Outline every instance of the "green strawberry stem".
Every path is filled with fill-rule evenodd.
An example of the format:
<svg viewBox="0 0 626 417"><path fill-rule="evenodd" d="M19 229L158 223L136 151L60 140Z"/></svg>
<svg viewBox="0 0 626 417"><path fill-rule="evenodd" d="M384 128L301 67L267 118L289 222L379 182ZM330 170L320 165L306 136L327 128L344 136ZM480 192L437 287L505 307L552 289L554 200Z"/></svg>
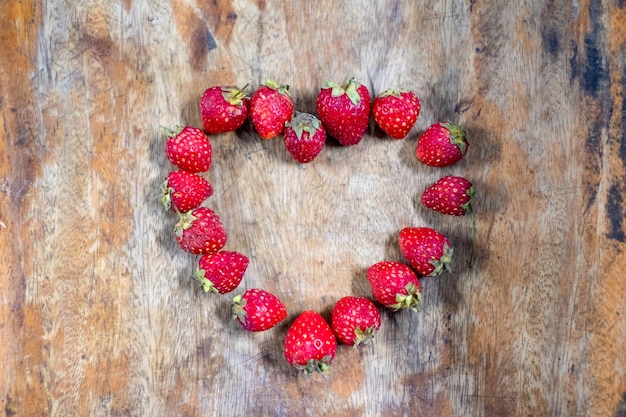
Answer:
<svg viewBox="0 0 626 417"><path fill-rule="evenodd" d="M197 219L192 214L191 210L190 212L182 213L178 212L179 216L179 220L175 227L175 232L176 236L181 237L183 233L183 231L189 229L191 226L193 221Z"/></svg>
<svg viewBox="0 0 626 417"><path fill-rule="evenodd" d="M355 339L353 347L356 348L361 344L363 344L367 341L373 338L376 333L376 329L375 326L371 326L365 329L357 326L355 330Z"/></svg>
<svg viewBox="0 0 626 417"><path fill-rule="evenodd" d="M328 81L326 83L326 88L332 88L331 97L338 97L344 94L346 94L352 103L356 106L360 105L361 98L357 90L360 85L354 78L355 77L351 77L347 80L345 88L342 86L336 83Z"/></svg>
<svg viewBox="0 0 626 417"><path fill-rule="evenodd" d="M412 311L419 312L419 308L421 304L421 293L419 290L418 286L412 283L408 283L405 288L407 294L396 294L396 304L389 306L395 310L408 309Z"/></svg>
<svg viewBox="0 0 626 417"><path fill-rule="evenodd" d="M168 127L160 125L160 126L165 132L169 137L173 137L177 135L182 131L184 127L182 126L177 125L172 129L168 128Z"/></svg>
<svg viewBox="0 0 626 417"><path fill-rule="evenodd" d="M467 202L461 205L461 207L465 212L466 214L472 212L471 200L472 200L475 194L475 191L472 185L466 192L466 194L469 198Z"/></svg>
<svg viewBox="0 0 626 417"><path fill-rule="evenodd" d="M243 88L240 89L236 87L222 88L222 96L229 104L237 106L242 105L243 99L247 97L247 95L244 91L248 86L250 84L246 84Z"/></svg>
<svg viewBox="0 0 626 417"><path fill-rule="evenodd" d="M161 198L161 203L167 208L165 209L170 209L171 205L171 195L174 191L174 189L170 187L168 187L168 180L165 180L162 184L161 189L162 193Z"/></svg>
<svg viewBox="0 0 626 417"><path fill-rule="evenodd" d="M303 113L296 111L294 117L291 121L286 123L286 126L292 127L296 134L298 139L301 139L302 133L305 132L309 133L310 137L314 136L315 132L319 129L321 124L320 120L316 117L312 115L307 113Z"/></svg>
<svg viewBox="0 0 626 417"><path fill-rule="evenodd" d="M245 326L247 313L244 308L248 302L240 295L238 295L233 298L231 306L231 310L234 318L239 319Z"/></svg>
<svg viewBox="0 0 626 417"><path fill-rule="evenodd" d="M297 364L294 365L295 369L303 371L306 376L311 376L314 372L321 373L325 372L328 368L330 364L330 356L324 356L321 360L309 359L305 365L301 365Z"/></svg>
<svg viewBox="0 0 626 417"><path fill-rule="evenodd" d="M451 265L454 249L446 244L443 248L443 253L439 260L431 260L430 263L436 268L427 276L436 276L440 275L443 271L451 272Z"/></svg>
<svg viewBox="0 0 626 417"><path fill-rule="evenodd" d="M265 84L268 87L278 91L281 95L289 95L288 91L289 89L289 85L285 84L280 84L275 81L270 79L266 79Z"/></svg>
<svg viewBox="0 0 626 417"><path fill-rule="evenodd" d="M387 89L379 95L380 98L389 96L400 97L402 93L406 92L408 90L400 89Z"/></svg>
<svg viewBox="0 0 626 417"><path fill-rule="evenodd" d="M464 129L458 125L450 122L446 122L441 125L446 128L450 133L450 142L458 147L462 154L465 154L467 146L466 133Z"/></svg>
<svg viewBox="0 0 626 417"><path fill-rule="evenodd" d="M197 268L195 275L196 278L199 282L204 291L207 293L213 292L214 293L218 293L218 290L210 280L206 278L204 269Z"/></svg>

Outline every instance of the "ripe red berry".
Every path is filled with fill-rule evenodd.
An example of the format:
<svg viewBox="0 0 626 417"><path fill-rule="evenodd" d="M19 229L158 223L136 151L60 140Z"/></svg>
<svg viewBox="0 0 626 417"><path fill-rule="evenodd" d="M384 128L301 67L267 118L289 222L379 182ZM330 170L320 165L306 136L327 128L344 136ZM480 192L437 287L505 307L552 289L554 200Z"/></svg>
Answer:
<svg viewBox="0 0 626 417"><path fill-rule="evenodd" d="M173 171L168 174L161 187L162 196L161 201L166 208L174 211L185 212L199 207L207 198L213 194L213 189L210 183L202 177L196 174L184 171Z"/></svg>
<svg viewBox="0 0 626 417"><path fill-rule="evenodd" d="M198 262L198 267L196 271L196 276L203 288L205 292L215 292L221 294L229 293L238 287L244 275L250 260L244 255L237 252L229 251L220 251L218 252L205 254L201 256Z"/></svg>
<svg viewBox="0 0 626 417"><path fill-rule="evenodd" d="M450 265L452 261L453 249L448 240L444 235L433 229L425 227L408 227L401 230L399 234L399 243L401 251L403 255L414 269L422 276L435 276L439 275L444 271L451 271Z"/></svg>
<svg viewBox="0 0 626 417"><path fill-rule="evenodd" d="M289 122L286 125L284 133L284 141L286 148L290 154L297 162L304 163L310 162L317 157L324 147L326 140L326 133L320 120L311 114L296 112L295 117Z"/></svg>
<svg viewBox="0 0 626 417"><path fill-rule="evenodd" d="M421 200L422 204L427 207L443 214L458 216L462 216L471 211L471 201L475 193L471 182L462 177L456 176L445 176L434 183L426 189L422 195Z"/></svg>
<svg viewBox="0 0 626 417"><path fill-rule="evenodd" d="M420 110L420 102L416 94L412 91L396 90L389 89L377 96L373 102L372 111L373 118L377 124L386 134L395 139L404 139L416 123Z"/></svg>
<svg viewBox="0 0 626 417"><path fill-rule="evenodd" d="M418 277L410 267L403 263L392 261L383 261L375 264L370 267L367 272L367 278L371 288L374 298L385 306L394 310L407 309L418 311L421 301L421 286Z"/></svg>
<svg viewBox="0 0 626 417"><path fill-rule="evenodd" d="M248 104L249 100L243 90L233 87L228 87L214 86L206 89L200 101L200 111L205 131L210 134L215 134L233 131L241 127L248 115Z"/></svg>
<svg viewBox="0 0 626 417"><path fill-rule="evenodd" d="M194 127L186 126L184 127L177 127L173 130L167 130L169 136L166 142L166 156L172 164L185 171L195 173L208 171L211 165L212 159L212 148L208 138L203 131Z"/></svg>
<svg viewBox="0 0 626 417"><path fill-rule="evenodd" d="M426 165L436 167L442 167L451 165L459 161L466 153L469 144L466 139L466 133L464 129L457 125L452 123L447 123L439 122L432 125L421 135L416 146L416 155L419 160Z"/></svg>
<svg viewBox="0 0 626 417"><path fill-rule="evenodd" d="M345 86L330 82L319 92L316 102L317 112L328 134L338 140L340 144L346 146L358 144L364 136L369 124L369 118L371 97L367 87L359 83L353 78L349 78Z"/></svg>
<svg viewBox="0 0 626 417"><path fill-rule="evenodd" d="M195 254L200 254L213 253L219 251L226 244L227 238L227 232L219 216L212 210L206 207L200 207L193 210L180 214L180 218L175 228L176 240L180 247L185 251Z"/></svg>
<svg viewBox="0 0 626 417"><path fill-rule="evenodd" d="M288 93L289 85L279 84L272 80L266 80L265 84L261 86L255 91L250 100L249 111L251 120L260 137L267 140L275 137L283 132L285 125L292 117L294 110L294 105Z"/></svg>
<svg viewBox="0 0 626 417"><path fill-rule="evenodd" d="M274 295L267 291L261 289L253 288L245 291L244 294L234 297L232 303L232 311L233 315L244 329L253 332L257 332L267 330L275 326L286 318L287 312L283 303Z"/></svg>
<svg viewBox="0 0 626 417"><path fill-rule="evenodd" d="M310 375L315 372L325 372L331 364L335 356L337 345L337 340L331 328L319 313L309 310L301 313L289 328L286 337L284 348L284 355L289 364L298 370L303 371L306 375Z"/></svg>
<svg viewBox="0 0 626 417"><path fill-rule="evenodd" d="M333 309L331 322L331 326L337 338L341 343L349 345L356 346L374 337L381 325L381 317L379 311L372 301L366 298L360 297L347 296L338 300Z"/></svg>

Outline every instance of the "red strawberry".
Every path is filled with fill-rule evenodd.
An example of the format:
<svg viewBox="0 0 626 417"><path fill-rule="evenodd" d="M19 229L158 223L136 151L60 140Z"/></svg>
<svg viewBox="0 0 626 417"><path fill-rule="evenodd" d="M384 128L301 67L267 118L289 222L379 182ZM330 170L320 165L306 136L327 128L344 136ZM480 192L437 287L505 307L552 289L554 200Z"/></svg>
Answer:
<svg viewBox="0 0 626 417"><path fill-rule="evenodd" d="M246 290L243 295L239 295L234 298L232 304L232 313L244 329L254 332L267 330L275 326L286 318L287 312L283 303L274 295L264 290L255 288Z"/></svg>
<svg viewBox="0 0 626 417"><path fill-rule="evenodd" d="M355 347L373 337L379 329L381 324L381 317L379 311L372 301L366 298L347 296L338 300L333 309L331 322L333 330L339 341L344 344L355 346Z"/></svg>
<svg viewBox="0 0 626 417"><path fill-rule="evenodd" d="M209 140L202 130L194 127L187 126L185 127L176 127L175 130L167 130L169 137L166 143L166 156L172 164L183 170L195 173L208 171L211 165L212 159L212 148Z"/></svg>
<svg viewBox="0 0 626 417"><path fill-rule="evenodd" d="M453 250L447 238L442 234L433 229L425 227L408 227L401 230L399 234L399 243L402 254L419 274L423 276L435 276L440 275L444 270L450 272L450 264L452 260Z"/></svg>
<svg viewBox="0 0 626 417"><path fill-rule="evenodd" d="M294 104L288 93L289 86L285 85L279 84L272 80L266 80L265 85L261 86L255 91L250 100L250 117L252 122L260 137L267 140L277 136L283 132L285 125L292 117L294 110Z"/></svg>
<svg viewBox="0 0 626 417"><path fill-rule="evenodd" d="M338 140L340 144L346 146L358 144L364 136L369 124L370 100L370 94L366 86L358 83L354 78L349 78L345 87L328 81L326 85L319 93L316 102L317 111L320 118L329 135Z"/></svg>
<svg viewBox="0 0 626 417"><path fill-rule="evenodd" d="M296 112L294 118L286 124L284 134L284 142L287 149L291 156L298 162L303 163L307 163L315 159L322 150L325 145L326 139L326 132L320 120L311 114Z"/></svg>
<svg viewBox="0 0 626 417"><path fill-rule="evenodd" d="M200 111L204 127L207 133L212 134L228 132L238 129L244 122L248 114L248 104L249 100L243 90L233 87L227 87L215 86L207 89L204 93L200 101Z"/></svg>
<svg viewBox="0 0 626 417"><path fill-rule="evenodd" d="M177 224L175 230L177 242L182 249L193 254L203 254L217 252L226 244L227 238L227 233L221 220L215 212L206 207L200 207L185 213L181 213L179 222Z"/></svg>
<svg viewBox="0 0 626 417"><path fill-rule="evenodd" d="M421 136L418 140L416 148L416 155L419 160L426 165L436 167L442 167L451 165L459 161L465 154L469 145L466 139L466 133L463 128L452 123L445 123L439 122L430 126Z"/></svg>
<svg viewBox="0 0 626 417"><path fill-rule="evenodd" d="M416 123L420 110L420 101L416 95L411 91L389 89L377 96L373 102L372 111L373 117L378 126L388 135L395 139L403 139L409 132Z"/></svg>
<svg viewBox="0 0 626 417"><path fill-rule="evenodd" d="M449 215L457 216L461 216L471 211L471 200L475 193L471 182L462 177L454 176L445 176L437 181L426 189L422 195L421 200L423 205L438 212Z"/></svg>
<svg viewBox="0 0 626 417"><path fill-rule="evenodd" d="M421 286L418 277L412 269L407 265L399 262L391 261L382 261L371 266L368 270L366 275L375 299L385 306L394 310L407 309L418 311L421 301Z"/></svg>
<svg viewBox="0 0 626 417"><path fill-rule="evenodd" d="M205 292L216 292L220 294L224 294L232 291L238 287L244 275L250 260L244 255L237 252L225 251L220 251L215 253L208 253L203 255L198 262L198 267L196 271L196 277L200 282Z"/></svg>
<svg viewBox="0 0 626 417"><path fill-rule="evenodd" d="M210 183L202 177L196 174L184 171L173 171L168 174L161 187L162 194L161 201L167 209L176 210L180 212L186 212L200 206L207 198L213 194L213 189Z"/></svg>
<svg viewBox="0 0 626 417"><path fill-rule="evenodd" d="M287 361L295 368L302 371L307 375L311 375L314 372L322 372L326 371L333 360L336 352L337 344L336 338L331 328L321 315L314 311L308 310L301 313L295 320L287 332L284 348L284 354Z"/></svg>

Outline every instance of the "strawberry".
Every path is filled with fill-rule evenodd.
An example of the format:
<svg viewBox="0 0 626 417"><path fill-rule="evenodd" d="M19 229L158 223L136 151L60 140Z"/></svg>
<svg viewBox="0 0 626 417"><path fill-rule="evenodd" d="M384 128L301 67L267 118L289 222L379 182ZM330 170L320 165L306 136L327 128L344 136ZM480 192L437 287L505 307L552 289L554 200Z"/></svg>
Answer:
<svg viewBox="0 0 626 417"><path fill-rule="evenodd" d="M200 206L207 198L213 194L213 189L210 183L204 178L196 174L184 171L174 171L169 173L161 186L162 195L161 201L166 208L181 212L186 212Z"/></svg>
<svg viewBox="0 0 626 417"><path fill-rule="evenodd" d="M233 131L241 127L248 115L248 104L249 100L243 90L235 87L214 86L207 89L203 94L200 101L200 111L204 128L208 134L215 134Z"/></svg>
<svg viewBox="0 0 626 417"><path fill-rule="evenodd" d="M436 276L441 274L444 270L449 272L451 271L450 264L452 260L453 250L448 240L444 235L433 229L425 227L408 227L401 230L399 234L399 243L401 251L403 255L414 269L422 276Z"/></svg>
<svg viewBox="0 0 626 417"><path fill-rule="evenodd" d="M237 252L227 251L220 251L215 253L208 253L201 256L198 262L198 267L196 271L196 277L200 282L205 292L215 292L220 294L224 294L232 291L238 287L244 275L250 260L244 255Z"/></svg>
<svg viewBox="0 0 626 417"><path fill-rule="evenodd" d="M439 122L432 125L421 135L416 146L416 156L425 165L436 167L442 167L451 165L459 161L465 154L469 145L466 139L466 133L463 128L452 123L447 123Z"/></svg>
<svg viewBox="0 0 626 417"><path fill-rule="evenodd" d="M294 104L288 93L289 85L279 84L272 80L266 80L265 84L259 87L251 97L249 111L251 120L260 137L267 140L277 136L283 132L285 125L292 117L294 110Z"/></svg>
<svg viewBox="0 0 626 417"><path fill-rule="evenodd" d="M399 262L391 261L383 261L375 264L368 268L366 275L375 299L385 306L394 310L404 309L408 309L418 312L421 301L421 286L418 277L412 269L407 265Z"/></svg>
<svg viewBox="0 0 626 417"><path fill-rule="evenodd" d="M423 205L438 212L449 215L457 216L461 216L471 211L471 200L475 193L472 183L463 177L455 176L445 176L437 181L426 189L422 195L421 200Z"/></svg>
<svg viewBox="0 0 626 417"><path fill-rule="evenodd" d="M180 219L175 228L176 240L180 247L185 251L195 254L203 254L217 252L224 246L227 240L227 233L221 220L217 214L212 210L206 207L200 207L193 210L180 214Z"/></svg>
<svg viewBox="0 0 626 417"><path fill-rule="evenodd" d="M377 96L373 102L372 111L373 117L378 126L388 135L395 139L404 139L416 123L420 110L420 101L414 92L402 90L393 90L389 89Z"/></svg>
<svg viewBox="0 0 626 417"><path fill-rule="evenodd" d="M166 156L172 164L183 170L194 173L209 171L212 161L212 148L208 138L203 131L194 127L186 126L184 127L176 127L175 130L167 130L169 136L166 142Z"/></svg>
<svg viewBox="0 0 626 417"><path fill-rule="evenodd" d="M363 137L368 127L371 97L367 87L359 83L352 77L347 80L345 87L335 83L327 82L325 87L320 90L316 101L317 113L329 135L338 140L340 144L346 146L358 144Z"/></svg>
<svg viewBox="0 0 626 417"><path fill-rule="evenodd" d="M337 344L336 338L331 328L321 315L314 311L308 310L301 313L295 320L290 327L287 332L284 348L284 355L289 364L293 366L295 369L303 371L306 375L310 375L314 372L322 372L326 371L333 361L336 352Z"/></svg>
<svg viewBox="0 0 626 417"><path fill-rule="evenodd" d="M233 298L232 305L232 311L233 315L243 328L249 331L256 332L267 330L275 326L286 318L287 314L285 306L276 296L265 290L253 288L245 291L243 295L239 295Z"/></svg>
<svg viewBox="0 0 626 417"><path fill-rule="evenodd" d="M354 346L357 346L373 337L379 329L381 325L381 317L379 311L372 301L366 298L360 297L347 296L338 300L333 309L332 313L331 326L337 338L341 343Z"/></svg>
<svg viewBox="0 0 626 417"><path fill-rule="evenodd" d="M326 138L326 132L320 120L311 114L296 112L294 118L286 124L284 134L284 142L287 149L291 156L298 162L303 163L307 163L315 159L325 146Z"/></svg>

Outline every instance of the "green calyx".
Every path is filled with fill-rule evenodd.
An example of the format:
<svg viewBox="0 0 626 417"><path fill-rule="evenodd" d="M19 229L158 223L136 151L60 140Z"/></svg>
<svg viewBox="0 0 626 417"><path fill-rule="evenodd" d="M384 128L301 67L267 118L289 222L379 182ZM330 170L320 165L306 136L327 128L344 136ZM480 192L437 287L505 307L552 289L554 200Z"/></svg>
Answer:
<svg viewBox="0 0 626 417"><path fill-rule="evenodd" d="M295 369L303 371L306 376L310 376L314 373L321 373L325 372L328 368L330 364L331 360L330 356L327 355L320 360L309 359L305 365L301 365L297 364L294 365Z"/></svg>
<svg viewBox="0 0 626 417"><path fill-rule="evenodd" d="M168 136L169 137L174 137L181 133L181 131L185 128L182 126L177 125L173 128L171 129L165 126L160 126L165 132Z"/></svg>
<svg viewBox="0 0 626 417"><path fill-rule="evenodd" d="M396 294L396 303L390 306L393 310L408 309L415 312L419 312L420 307L421 303L421 293L419 288L415 283L409 283L405 286L406 294Z"/></svg>
<svg viewBox="0 0 626 417"><path fill-rule="evenodd" d="M311 138L316 132L320 128L321 122L318 118L311 114L298 112L296 110L294 118L291 121L286 123L286 125L292 128L300 140L303 132L308 132Z"/></svg>
<svg viewBox="0 0 626 417"><path fill-rule="evenodd" d="M355 330L355 338L353 346L355 348L373 338L377 331L375 326L371 326L367 328L363 329L357 326Z"/></svg>
<svg viewBox="0 0 626 417"><path fill-rule="evenodd" d="M446 244L443 248L443 255L437 260L431 260L430 263L436 268L427 276L436 276L440 275L443 271L451 272L451 268L450 265L452 261L453 252L454 252L453 248Z"/></svg>
<svg viewBox="0 0 626 417"><path fill-rule="evenodd" d="M234 319L238 319L244 324L246 323L246 319L247 313L244 309L247 303L247 301L240 295L238 295L233 298L231 306L231 311Z"/></svg>
<svg viewBox="0 0 626 417"><path fill-rule="evenodd" d="M279 84L273 80L269 79L265 80L265 85L270 88L278 91L281 95L285 95L289 96L288 89L289 91L289 85L283 84Z"/></svg>
<svg viewBox="0 0 626 417"><path fill-rule="evenodd" d="M243 101L247 96L247 95L244 91L248 84L247 84L242 88L240 89L236 87L226 87L222 88L222 96L229 104L237 106L242 105Z"/></svg>
<svg viewBox="0 0 626 417"><path fill-rule="evenodd" d="M381 98L389 96L397 97L399 98L400 97L402 93L406 92L408 90L398 89L387 89L378 96L381 97Z"/></svg>
<svg viewBox="0 0 626 417"><path fill-rule="evenodd" d="M213 292L214 293L218 293L218 290L210 280L206 278L205 273L206 272L202 269L198 268L195 273L195 277L199 282L204 291L207 293Z"/></svg>
<svg viewBox="0 0 626 417"><path fill-rule="evenodd" d="M472 209L471 202L475 194L475 191L472 185L468 190L467 188L466 194L469 198L467 202L461 205L461 207L465 212L466 214L472 212Z"/></svg>
<svg viewBox="0 0 626 417"><path fill-rule="evenodd" d="M331 97L338 97L344 94L346 94L352 103L356 106L360 105L361 98L357 90L360 85L353 77L349 77L347 81L345 87L333 82L327 81L325 88L332 88Z"/></svg>
<svg viewBox="0 0 626 417"><path fill-rule="evenodd" d="M179 213L179 220L175 226L175 233L177 237L181 237L184 231L190 228L194 220L196 220L196 217L192 215L191 211L184 213Z"/></svg>
<svg viewBox="0 0 626 417"><path fill-rule="evenodd" d="M450 132L450 142L458 147L463 156L466 152L468 144L466 138L466 131L460 126L450 122L446 122L441 125Z"/></svg>
<svg viewBox="0 0 626 417"><path fill-rule="evenodd" d="M162 183L161 187L161 191L162 193L160 202L165 206L165 208L169 210L171 206L171 195L175 190L168 185L168 180L166 180Z"/></svg>

